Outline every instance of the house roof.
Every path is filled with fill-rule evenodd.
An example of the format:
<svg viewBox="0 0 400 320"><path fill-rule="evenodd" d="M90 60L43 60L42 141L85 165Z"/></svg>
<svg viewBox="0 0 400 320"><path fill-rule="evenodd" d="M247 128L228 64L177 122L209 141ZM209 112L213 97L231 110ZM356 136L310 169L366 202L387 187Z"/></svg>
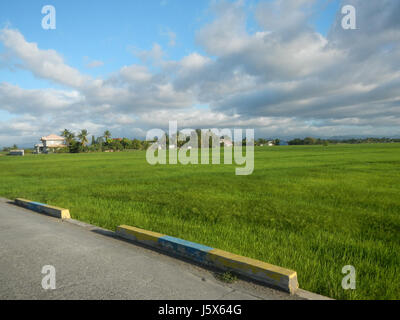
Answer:
<svg viewBox="0 0 400 320"><path fill-rule="evenodd" d="M45 136L41 138L41 141L53 140L58 141L63 141L66 139L62 137L54 134L50 134L49 136Z"/></svg>

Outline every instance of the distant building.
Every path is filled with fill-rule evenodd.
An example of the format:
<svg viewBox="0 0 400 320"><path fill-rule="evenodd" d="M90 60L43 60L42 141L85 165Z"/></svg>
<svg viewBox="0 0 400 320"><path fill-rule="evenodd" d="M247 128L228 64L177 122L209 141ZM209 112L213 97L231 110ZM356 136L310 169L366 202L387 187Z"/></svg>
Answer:
<svg viewBox="0 0 400 320"><path fill-rule="evenodd" d="M233 147L233 143L230 139L226 137L222 137L220 140L220 144L226 147Z"/></svg>
<svg viewBox="0 0 400 320"><path fill-rule="evenodd" d="M65 138L54 134L52 134L48 136L45 136L40 139L41 143L35 145L35 152L38 153L46 153L53 152L58 149L67 147L66 146L65 142Z"/></svg>
<svg viewBox="0 0 400 320"><path fill-rule="evenodd" d="M10 150L9 155L16 156L24 156L24 150Z"/></svg>
<svg viewBox="0 0 400 320"><path fill-rule="evenodd" d="M43 153L44 147L43 143L38 143L40 144L35 144L34 146L35 152L36 154Z"/></svg>

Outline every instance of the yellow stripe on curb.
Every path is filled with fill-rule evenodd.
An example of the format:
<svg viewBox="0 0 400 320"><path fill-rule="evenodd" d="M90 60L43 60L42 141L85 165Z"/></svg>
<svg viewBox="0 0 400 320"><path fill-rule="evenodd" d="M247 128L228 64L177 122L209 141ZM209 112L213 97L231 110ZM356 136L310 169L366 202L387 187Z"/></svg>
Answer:
<svg viewBox="0 0 400 320"><path fill-rule="evenodd" d="M211 261L214 266L224 270L231 270L237 273L270 285L278 287L293 294L298 289L297 272L277 266L261 261L241 256L218 249L214 249L208 252L207 259Z"/></svg>
<svg viewBox="0 0 400 320"><path fill-rule="evenodd" d="M61 208L33 201L20 198L16 198L14 202L18 205L34 211L46 214L57 218L64 219L70 219L70 213L68 209Z"/></svg>
<svg viewBox="0 0 400 320"><path fill-rule="evenodd" d="M277 266L261 261L241 256L235 254L196 243L154 232L126 225L121 225L116 228L116 234L123 238L141 243L166 251L170 252L205 265L211 266L224 271L230 271L281 289L290 293L294 294L299 287L297 279L297 272ZM14 200L17 205L42 213L63 219L71 219L70 214L68 209L60 208L41 203L19 198Z"/></svg>
<svg viewBox="0 0 400 320"><path fill-rule="evenodd" d="M176 238L150 231L130 226L122 225L116 228L116 234L126 239L136 241L174 254L225 271L231 271L249 278L283 290L292 294L294 294L299 287L297 279L297 275L296 271L290 270L261 261L237 255L232 253Z"/></svg>
<svg viewBox="0 0 400 320"><path fill-rule="evenodd" d="M126 239L141 242L149 245L156 246L157 246L158 240L159 238L165 236L162 234L158 233L141 229L138 228L125 225L122 225L117 227L116 232L118 234Z"/></svg>

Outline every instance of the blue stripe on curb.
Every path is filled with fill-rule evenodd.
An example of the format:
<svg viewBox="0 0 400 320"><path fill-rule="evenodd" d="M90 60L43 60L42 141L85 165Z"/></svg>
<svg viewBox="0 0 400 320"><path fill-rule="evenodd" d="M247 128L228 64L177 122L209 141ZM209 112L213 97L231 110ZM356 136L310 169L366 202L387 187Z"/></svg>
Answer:
<svg viewBox="0 0 400 320"><path fill-rule="evenodd" d="M25 202L25 207L32 210L40 212L43 212L43 207L47 205L43 204L42 204L35 202L27 202L26 204Z"/></svg>
<svg viewBox="0 0 400 320"><path fill-rule="evenodd" d="M38 202L28 200L20 198L18 198L14 200L16 204L37 212L42 213L63 219L70 219L70 214L68 209L65 209L52 206Z"/></svg>
<svg viewBox="0 0 400 320"><path fill-rule="evenodd" d="M39 203L40 202L35 202L31 201L30 204L32 204L42 206L49 206L47 204Z"/></svg>
<svg viewBox="0 0 400 320"><path fill-rule="evenodd" d="M30 201L27 205L27 207L30 209L41 213L44 212L44 207L46 207L49 205L45 204L31 201L31 203Z"/></svg>
<svg viewBox="0 0 400 320"><path fill-rule="evenodd" d="M198 263L214 267L223 271L232 271L254 280L260 281L272 286L281 288L287 292L294 293L298 288L297 274L295 271L272 265L265 262L238 255L196 243L154 232L130 226L122 225L116 228L116 233L120 236L127 239L139 242L188 259Z"/></svg>
<svg viewBox="0 0 400 320"><path fill-rule="evenodd" d="M204 262L209 251L213 250L214 248L181 239L169 236L161 236L158 240L159 245L178 255L188 256L196 261L201 263Z"/></svg>

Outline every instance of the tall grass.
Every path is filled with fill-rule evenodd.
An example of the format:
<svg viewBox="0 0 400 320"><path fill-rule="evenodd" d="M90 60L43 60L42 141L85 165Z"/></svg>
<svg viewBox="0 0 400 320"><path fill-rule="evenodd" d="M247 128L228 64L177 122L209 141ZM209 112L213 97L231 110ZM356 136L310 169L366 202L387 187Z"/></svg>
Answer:
<svg viewBox="0 0 400 320"><path fill-rule="evenodd" d="M249 176L235 176L235 165L149 165L145 159L145 152L86 154L31 155L23 157L0 157L0 195L9 198L21 197L68 208L73 218L111 229L123 223L186 239L296 270L301 288L339 299L400 299L400 144L371 144L365 145L309 146L256 148L254 173ZM357 290L344 290L340 284L344 275L340 272L345 265L354 265L357 273Z"/></svg>

